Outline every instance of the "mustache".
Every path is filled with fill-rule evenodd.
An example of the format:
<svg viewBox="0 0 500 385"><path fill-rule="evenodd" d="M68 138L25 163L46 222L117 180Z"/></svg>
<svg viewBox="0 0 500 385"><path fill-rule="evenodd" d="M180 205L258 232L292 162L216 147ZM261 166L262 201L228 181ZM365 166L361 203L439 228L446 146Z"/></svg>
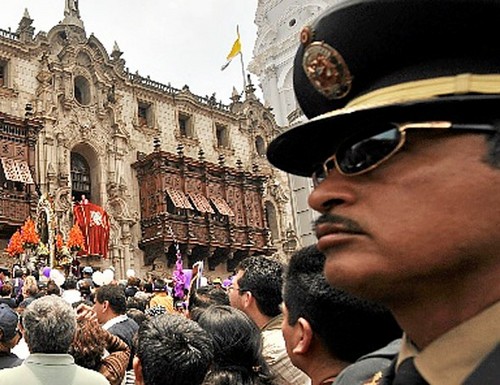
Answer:
<svg viewBox="0 0 500 385"><path fill-rule="evenodd" d="M362 227L355 221L351 219L335 214L325 213L318 217L313 223L313 229L316 230L318 226L322 224L337 225L341 225L346 231L354 233L365 233Z"/></svg>

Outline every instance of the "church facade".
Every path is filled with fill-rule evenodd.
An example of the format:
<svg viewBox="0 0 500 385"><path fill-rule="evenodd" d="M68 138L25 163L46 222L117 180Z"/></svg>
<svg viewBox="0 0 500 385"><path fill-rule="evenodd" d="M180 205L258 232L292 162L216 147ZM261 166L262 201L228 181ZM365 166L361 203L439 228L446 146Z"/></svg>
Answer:
<svg viewBox="0 0 500 385"><path fill-rule="evenodd" d="M113 266L117 277L123 278L130 268L140 276L152 270L169 273L180 251L186 267L202 259L214 274L224 275L240 260L248 255L263 254L285 259L298 246L286 176L271 167L265 157L265 147L279 132L273 113L255 97L251 81L241 95L235 93L226 105L212 97L201 97L190 92L189 87L175 88L129 72L116 43L110 55L95 35L87 36L79 12L77 2L67 1L63 20L47 32L35 32L30 14L26 11L16 32L0 30L0 123L7 150L1 153L2 164L16 161L29 170L30 179L13 182L7 165L1 171L2 193L0 200L18 190L26 207L14 220L11 214L0 213L0 246L4 249L10 235L28 214L36 218L42 213L48 222L49 236L46 242L53 243L56 231L66 237L74 221L73 210L75 202L87 201L102 207L109 219L109 237L107 258L97 255L80 256L81 263L103 268ZM8 139L15 132L25 135L22 139Z"/></svg>
<svg viewBox="0 0 500 385"><path fill-rule="evenodd" d="M301 122L306 119L296 101L293 88L293 63L299 44L300 32L304 26L309 25L323 12L329 7L341 0L258 0L255 22L257 26L257 37L253 52L253 58L248 69L257 76L265 99L267 104L272 105L276 120L281 130L287 130L290 126ZM315 218L315 214L308 205L307 200L312 188L312 179L289 175L289 184L290 196L293 209L294 226L301 245L315 244L316 238L312 230L311 223Z"/></svg>

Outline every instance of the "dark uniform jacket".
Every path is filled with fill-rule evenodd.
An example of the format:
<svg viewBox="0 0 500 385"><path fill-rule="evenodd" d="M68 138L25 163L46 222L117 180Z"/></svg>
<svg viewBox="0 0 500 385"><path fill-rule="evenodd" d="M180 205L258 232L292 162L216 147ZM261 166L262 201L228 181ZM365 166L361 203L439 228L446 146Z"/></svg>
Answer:
<svg viewBox="0 0 500 385"><path fill-rule="evenodd" d="M340 372L334 383L336 385L359 385L364 384L367 380L372 379L375 373L381 373L389 367L394 359L397 357L401 344L401 339L397 339L384 347L361 357L354 363L350 365Z"/></svg>

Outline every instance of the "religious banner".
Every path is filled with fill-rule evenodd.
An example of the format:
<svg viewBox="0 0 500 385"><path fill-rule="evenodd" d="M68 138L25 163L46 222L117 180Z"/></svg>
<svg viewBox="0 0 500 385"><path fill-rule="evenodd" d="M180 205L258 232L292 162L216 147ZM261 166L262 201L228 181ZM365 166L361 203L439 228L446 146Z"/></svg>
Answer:
<svg viewBox="0 0 500 385"><path fill-rule="evenodd" d="M101 207L86 200L82 200L82 202L74 204L73 208L73 212L75 220L82 232L84 240L84 248L83 253L89 255L98 255L106 258L108 253L108 247L110 228L108 213Z"/></svg>

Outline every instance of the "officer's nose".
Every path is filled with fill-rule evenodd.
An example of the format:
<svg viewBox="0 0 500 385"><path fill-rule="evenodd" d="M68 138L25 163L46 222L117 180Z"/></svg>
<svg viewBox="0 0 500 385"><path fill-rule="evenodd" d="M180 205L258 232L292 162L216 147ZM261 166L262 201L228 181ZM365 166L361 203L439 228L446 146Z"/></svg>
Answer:
<svg viewBox="0 0 500 385"><path fill-rule="evenodd" d="M356 198L352 183L352 177L347 177L340 174L333 169L325 179L315 187L309 196L308 201L311 208L321 213L327 212L340 206L353 204L355 202Z"/></svg>

